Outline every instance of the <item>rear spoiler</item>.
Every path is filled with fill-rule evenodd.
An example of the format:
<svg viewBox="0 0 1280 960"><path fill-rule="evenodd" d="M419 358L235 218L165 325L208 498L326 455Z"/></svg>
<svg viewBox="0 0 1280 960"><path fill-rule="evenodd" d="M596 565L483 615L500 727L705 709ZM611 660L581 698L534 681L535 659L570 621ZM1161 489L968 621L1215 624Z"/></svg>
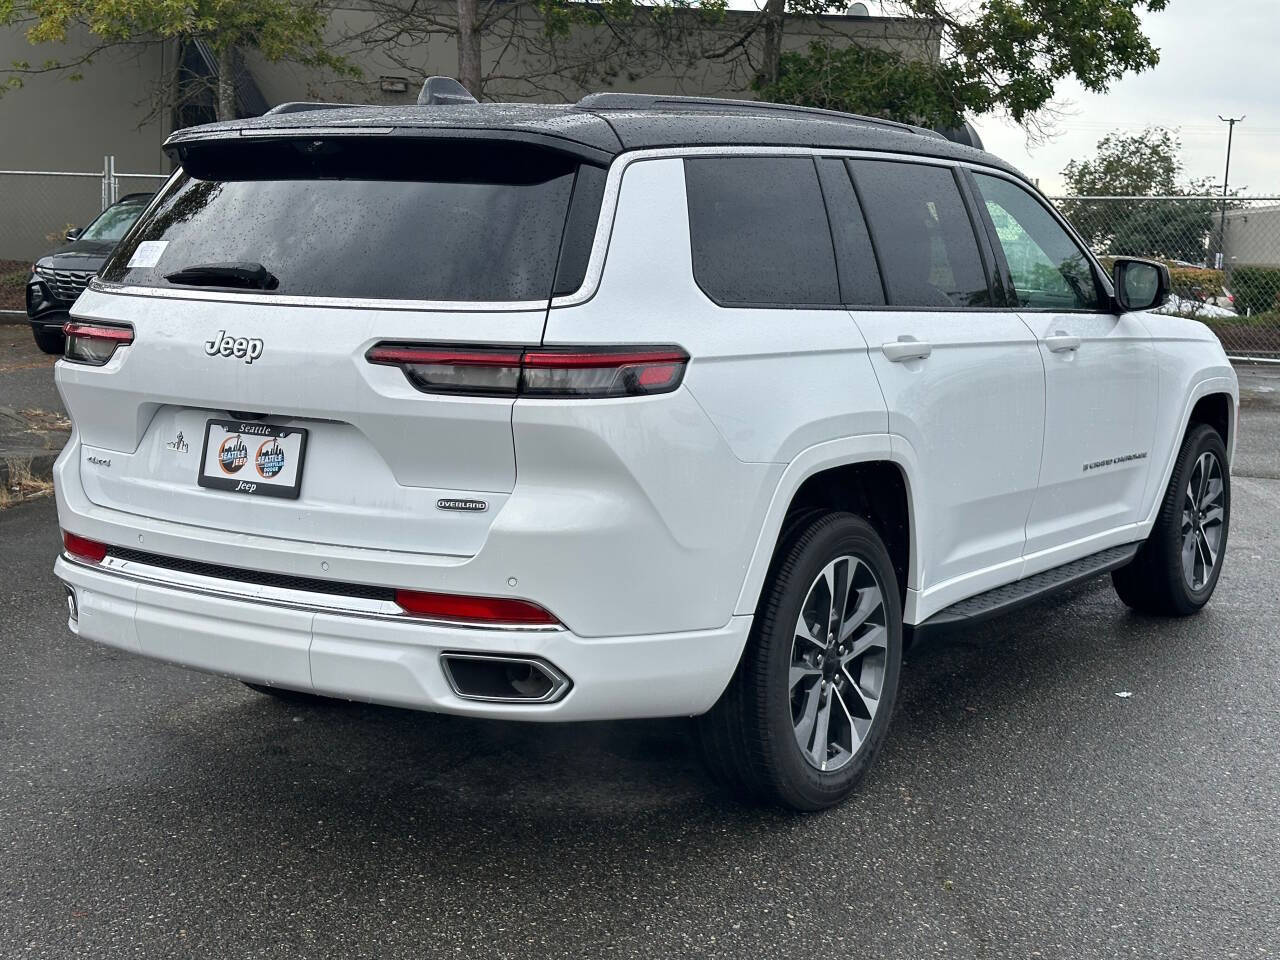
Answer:
<svg viewBox="0 0 1280 960"><path fill-rule="evenodd" d="M196 176L203 160L227 156L233 152L298 140L310 141L394 138L410 141L438 140L442 143L464 143L474 147L490 142L496 150L504 145L540 149L572 157L594 166L608 167L615 154L574 140L536 131L500 128L393 126L372 124L368 125L258 126L247 128L229 128L222 125L190 128L174 132L162 147L171 160ZM282 111L283 115L305 111Z"/></svg>

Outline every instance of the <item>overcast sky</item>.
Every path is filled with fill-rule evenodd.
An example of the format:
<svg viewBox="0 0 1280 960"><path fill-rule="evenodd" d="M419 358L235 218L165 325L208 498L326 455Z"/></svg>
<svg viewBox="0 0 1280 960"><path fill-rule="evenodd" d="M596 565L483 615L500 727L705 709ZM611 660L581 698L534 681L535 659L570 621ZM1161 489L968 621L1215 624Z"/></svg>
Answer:
<svg viewBox="0 0 1280 960"><path fill-rule="evenodd" d="M987 148L1039 180L1044 191L1056 194L1062 186L1060 172L1070 159L1092 156L1096 142L1113 129L1136 132L1148 125L1164 125L1179 132L1187 175L1223 177L1227 127L1217 116L1247 116L1235 129L1230 182L1252 195L1280 195L1280 0L1173 0L1165 11L1145 16L1145 30L1160 51L1162 60L1156 68L1121 80L1106 94L1089 94L1074 83L1063 83L1056 92L1070 113L1059 123L1060 135L1047 144L1028 148L1023 133L1014 125L987 118L975 123Z"/></svg>

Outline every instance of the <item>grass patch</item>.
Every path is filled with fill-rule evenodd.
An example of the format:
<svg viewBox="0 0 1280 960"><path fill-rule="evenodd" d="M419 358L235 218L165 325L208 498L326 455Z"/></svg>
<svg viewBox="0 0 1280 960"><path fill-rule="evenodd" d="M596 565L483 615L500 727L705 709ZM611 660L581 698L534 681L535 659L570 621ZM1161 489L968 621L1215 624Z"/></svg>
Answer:
<svg viewBox="0 0 1280 960"><path fill-rule="evenodd" d="M25 287L30 274L30 264L25 261L9 260L0 260L0 309L13 310L25 310Z"/></svg>
<svg viewBox="0 0 1280 960"><path fill-rule="evenodd" d="M5 461L7 481L0 489L0 510L30 500L51 495L54 489L51 477L36 477L31 470L31 460L27 458L14 458Z"/></svg>
<svg viewBox="0 0 1280 960"><path fill-rule="evenodd" d="M1211 327L1220 325L1233 326L1246 326L1269 327L1275 329L1280 336L1280 312L1273 311L1262 313L1257 313L1250 316L1242 315L1227 317L1196 317Z"/></svg>

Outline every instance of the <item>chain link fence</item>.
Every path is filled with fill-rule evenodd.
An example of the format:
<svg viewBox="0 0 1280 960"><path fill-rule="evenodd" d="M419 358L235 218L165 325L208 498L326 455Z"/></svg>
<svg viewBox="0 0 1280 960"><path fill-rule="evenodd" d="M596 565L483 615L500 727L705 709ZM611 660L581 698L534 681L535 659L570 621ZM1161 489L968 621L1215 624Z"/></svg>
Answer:
<svg viewBox="0 0 1280 960"><path fill-rule="evenodd" d="M1107 266L1111 257L1132 256L1161 260L1170 267L1174 294L1162 311L1201 320L1216 333L1231 359L1280 363L1280 197L1251 198L1090 196L1052 198Z"/></svg>
<svg viewBox="0 0 1280 960"><path fill-rule="evenodd" d="M105 156L100 171L48 171L0 170L0 314L25 315L25 287L31 263L40 256L65 243L68 229L87 226L106 207L127 194L156 191L167 178L166 174L117 172L114 156Z"/></svg>

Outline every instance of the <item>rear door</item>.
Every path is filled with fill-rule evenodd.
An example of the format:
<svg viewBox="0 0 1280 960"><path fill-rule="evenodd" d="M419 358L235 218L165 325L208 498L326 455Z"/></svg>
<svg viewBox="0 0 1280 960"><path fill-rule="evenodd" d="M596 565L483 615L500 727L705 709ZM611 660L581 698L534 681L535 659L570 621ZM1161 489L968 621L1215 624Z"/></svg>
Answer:
<svg viewBox="0 0 1280 960"><path fill-rule="evenodd" d="M400 365L369 362L374 345L435 344L537 345L541 339L574 190L598 211L601 175L581 173L577 158L519 146L337 137L191 148L177 177L103 270L104 290L86 293L75 310L76 318L132 326L135 340L100 367L61 363L57 380L82 439L82 478L88 498L102 506L193 525L317 543L468 556L475 553L516 479L510 398L420 392ZM262 495L281 459L302 453L296 441L273 439L286 431L305 431L305 458L284 470L302 469L296 496ZM224 464L205 446L209 437L229 452ZM201 485L200 471L238 482ZM595 215L577 218L593 232Z"/></svg>
<svg viewBox="0 0 1280 960"><path fill-rule="evenodd" d="M974 182L1008 271L1020 316L1037 336L1046 374L1046 430L1038 493L1027 523L1027 555L1066 547L1070 554L1086 554L1102 548L1088 539L1137 522L1150 467L1158 388L1154 352L1148 331L1137 314L1116 315L1087 255L1045 204L1023 186L998 174L974 171ZM1050 553L1044 567L1073 558Z"/></svg>
<svg viewBox="0 0 1280 960"><path fill-rule="evenodd" d="M854 309L853 316L870 345L873 366L887 402L890 431L914 466L912 498L922 574L916 588L926 594L917 616L925 616L951 601L1019 576L1026 519L1034 499L1042 445L1044 414L1044 374L1035 338L1016 313L994 308L1002 294L993 289L985 260L987 256L964 201L956 170L949 165L872 159L847 161L883 279L885 307ZM852 205L844 217L859 216Z"/></svg>

